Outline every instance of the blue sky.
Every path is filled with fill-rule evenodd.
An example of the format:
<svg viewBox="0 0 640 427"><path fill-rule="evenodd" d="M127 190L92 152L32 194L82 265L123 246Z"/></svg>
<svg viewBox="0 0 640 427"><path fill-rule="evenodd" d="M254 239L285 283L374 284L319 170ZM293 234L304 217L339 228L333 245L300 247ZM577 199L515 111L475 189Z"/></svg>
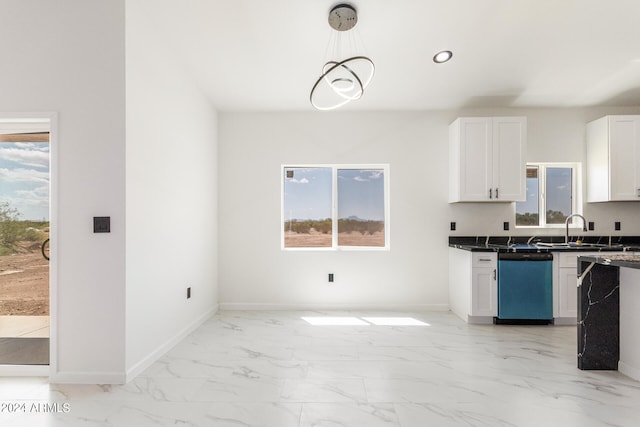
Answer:
<svg viewBox="0 0 640 427"><path fill-rule="evenodd" d="M26 220L49 221L49 143L0 143L0 202L9 202L12 207L17 209L21 215L19 219Z"/></svg>
<svg viewBox="0 0 640 427"><path fill-rule="evenodd" d="M546 206L547 210L561 211L566 215L571 214L572 169L565 167L558 168L552 167L546 167ZM516 203L516 212L520 214L529 213L538 213L538 203L539 181L537 177L535 178L527 178L526 182L527 192L527 201Z"/></svg>
<svg viewBox="0 0 640 427"><path fill-rule="evenodd" d="M538 213L538 206L539 202L538 198L539 184L537 176L536 178L526 178L526 188L527 198L525 202L516 202L516 211L518 214L533 213Z"/></svg>
<svg viewBox="0 0 640 427"><path fill-rule="evenodd" d="M358 170L342 169L338 171L338 218L346 218L355 216L361 219L382 221L384 219L384 170Z"/></svg>
<svg viewBox="0 0 640 427"><path fill-rule="evenodd" d="M301 220L312 219L316 220L321 219L331 218L332 214L332 168L285 168L284 187L284 220L295 219ZM287 171L293 172L293 177L287 178Z"/></svg>
<svg viewBox="0 0 640 427"><path fill-rule="evenodd" d="M548 168L546 169L547 173L547 180L546 184L547 188L547 210L559 211L566 215L570 215L572 210L571 202L572 182L572 172L571 168Z"/></svg>
<svg viewBox="0 0 640 427"><path fill-rule="evenodd" d="M301 220L310 219L321 219L332 218L332 168L285 168L284 185L284 220L295 219ZM384 170L338 169L338 218L347 218L351 216L356 216L361 219L374 220L384 220ZM287 171L293 171L293 177L287 177Z"/></svg>

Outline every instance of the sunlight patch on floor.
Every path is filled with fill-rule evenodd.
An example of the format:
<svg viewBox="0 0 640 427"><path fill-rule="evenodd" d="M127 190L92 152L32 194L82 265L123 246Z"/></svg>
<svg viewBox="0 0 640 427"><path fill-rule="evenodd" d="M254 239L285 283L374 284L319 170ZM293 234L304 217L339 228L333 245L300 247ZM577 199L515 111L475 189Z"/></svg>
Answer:
<svg viewBox="0 0 640 427"><path fill-rule="evenodd" d="M315 316L307 316L301 318L310 324L316 326L391 326L430 326L429 324L410 317L365 317L361 318L355 317L316 316Z"/></svg>

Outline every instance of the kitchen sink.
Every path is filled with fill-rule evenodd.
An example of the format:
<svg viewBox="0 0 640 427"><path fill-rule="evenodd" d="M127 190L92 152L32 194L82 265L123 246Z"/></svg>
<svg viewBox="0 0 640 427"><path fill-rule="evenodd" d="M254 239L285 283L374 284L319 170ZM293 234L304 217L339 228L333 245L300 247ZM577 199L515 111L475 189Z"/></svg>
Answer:
<svg viewBox="0 0 640 427"><path fill-rule="evenodd" d="M618 244L610 245L606 244L590 243L580 243L576 242L560 243L553 243L539 242L535 244L541 247L560 248L583 248L587 249L588 248L623 248L623 245Z"/></svg>

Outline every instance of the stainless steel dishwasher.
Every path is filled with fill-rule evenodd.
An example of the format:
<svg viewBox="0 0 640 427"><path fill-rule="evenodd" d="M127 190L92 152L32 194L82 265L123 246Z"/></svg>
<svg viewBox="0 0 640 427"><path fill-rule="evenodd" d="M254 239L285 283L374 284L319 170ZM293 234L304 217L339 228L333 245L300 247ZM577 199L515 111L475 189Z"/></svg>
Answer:
<svg viewBox="0 0 640 427"><path fill-rule="evenodd" d="M498 253L498 315L495 323L549 323L553 320L552 269L553 254L549 253L527 252Z"/></svg>

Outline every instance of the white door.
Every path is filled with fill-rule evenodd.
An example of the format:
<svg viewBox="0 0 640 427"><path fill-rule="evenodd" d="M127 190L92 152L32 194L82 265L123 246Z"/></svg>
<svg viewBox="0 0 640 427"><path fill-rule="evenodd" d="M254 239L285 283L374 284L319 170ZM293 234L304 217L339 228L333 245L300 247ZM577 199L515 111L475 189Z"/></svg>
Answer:
<svg viewBox="0 0 640 427"><path fill-rule="evenodd" d="M0 118L0 272L0 365L49 365L49 262L46 258L50 224L49 219L50 154L49 131L49 119L23 119L14 122Z"/></svg>

